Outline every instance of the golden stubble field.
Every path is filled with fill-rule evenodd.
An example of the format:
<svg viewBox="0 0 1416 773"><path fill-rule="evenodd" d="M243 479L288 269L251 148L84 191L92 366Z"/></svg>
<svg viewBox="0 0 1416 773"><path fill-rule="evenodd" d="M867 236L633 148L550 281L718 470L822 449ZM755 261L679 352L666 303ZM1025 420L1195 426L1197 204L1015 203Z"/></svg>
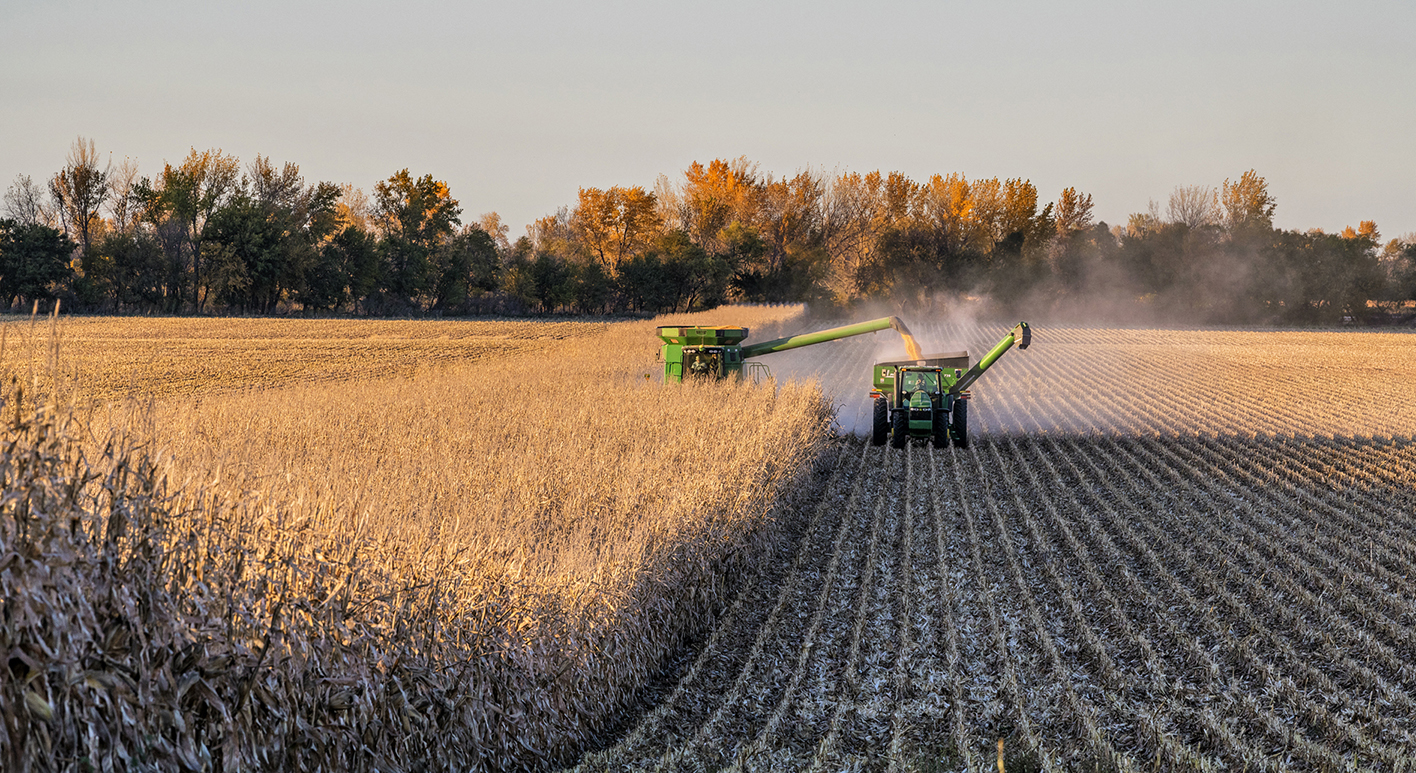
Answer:
<svg viewBox="0 0 1416 773"><path fill-rule="evenodd" d="M371 379L412 378L450 366L546 349L563 342L602 334L610 325L600 322L469 321L230 318L226 319L81 317L63 320L61 365L79 381L84 394L103 399L127 397L187 397L250 389L265 389ZM0 322L12 344L48 346L48 325L24 317Z"/></svg>

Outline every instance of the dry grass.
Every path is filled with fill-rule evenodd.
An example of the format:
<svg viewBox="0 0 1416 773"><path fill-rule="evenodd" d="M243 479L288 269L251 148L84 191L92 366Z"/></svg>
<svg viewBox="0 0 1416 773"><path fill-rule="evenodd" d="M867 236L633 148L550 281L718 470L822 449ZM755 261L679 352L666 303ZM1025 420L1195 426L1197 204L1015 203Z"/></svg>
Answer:
<svg viewBox="0 0 1416 773"><path fill-rule="evenodd" d="M346 381L278 389L208 392L201 400L109 401L78 420L63 411L21 408L13 377L4 410L14 466L6 475L0 530L4 540L5 645L25 654L0 686L6 728L0 747L7 769L161 768L464 769L535 767L568 759L610 725L682 642L708 627L735 575L782 534L830 433L830 414L813 386L658 385L651 322L611 324L556 344L512 324L544 350L427 370L416 379L380 372L378 357L346 357ZM101 386L83 385L85 394L112 395L124 380L182 392L194 368L176 367L174 381L114 369ZM279 344L244 349L246 361L216 362L218 373L281 373ZM92 344L110 337L95 320L82 336L63 329L64 349L103 363L124 360ZM727 310L695 322L770 323L790 310ZM209 328L182 340L228 341ZM477 323L432 323L460 329L472 340Z"/></svg>
<svg viewBox="0 0 1416 773"><path fill-rule="evenodd" d="M568 321L331 320L103 317L66 318L62 326L63 368L81 381L84 393L103 399L125 396L182 397L245 389L303 385L375 377L412 378L453 365L551 347L562 341L599 335L608 329L608 323ZM48 345L46 325L37 330L30 317L0 315L0 328L13 343L42 350Z"/></svg>

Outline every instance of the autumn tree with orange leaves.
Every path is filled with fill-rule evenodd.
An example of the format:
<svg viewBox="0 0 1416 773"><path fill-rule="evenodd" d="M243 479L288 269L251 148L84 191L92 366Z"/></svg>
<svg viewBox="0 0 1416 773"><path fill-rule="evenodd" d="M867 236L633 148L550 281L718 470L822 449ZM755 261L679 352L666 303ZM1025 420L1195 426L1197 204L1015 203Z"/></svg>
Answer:
<svg viewBox="0 0 1416 773"><path fill-rule="evenodd" d="M405 168L374 186L374 220L382 238L380 248L388 292L399 302L413 304L416 298L431 291L437 278L433 251L441 241L452 235L460 220L461 209L457 200L453 199L445 182L436 180L428 173L415 180Z"/></svg>
<svg viewBox="0 0 1416 773"><path fill-rule="evenodd" d="M649 246L662 227L662 221L656 209L655 196L638 186L626 187L613 186L606 190L582 187L579 191L578 204L569 224L575 235L589 252L611 276L615 275L623 261Z"/></svg>

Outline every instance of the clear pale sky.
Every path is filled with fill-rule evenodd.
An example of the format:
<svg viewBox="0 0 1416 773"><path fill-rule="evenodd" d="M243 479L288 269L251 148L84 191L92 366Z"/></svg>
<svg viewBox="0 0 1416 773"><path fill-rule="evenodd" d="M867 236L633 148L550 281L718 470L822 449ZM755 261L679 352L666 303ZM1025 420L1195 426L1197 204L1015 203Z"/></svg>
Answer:
<svg viewBox="0 0 1416 773"><path fill-rule="evenodd" d="M676 178L691 161L745 155L778 176L810 167L830 171L898 170L920 180L934 173L1030 178L1049 202L1067 185L1094 195L1097 217L1115 225L1182 184L1218 185L1253 168L1269 182L1279 227L1336 229L1374 218L1385 239L1416 231L1416 2L1409 0L1143 3L1118 1L853 3L477 2L88 2L0 0L0 189L22 172L41 180L59 169L75 136L89 137L116 161L133 156L148 176L195 148L219 147L247 162L257 153L298 164L308 181L349 182L366 189L401 168L447 181L468 218L496 209L519 236L525 223L574 201L579 186L652 185L660 172Z"/></svg>

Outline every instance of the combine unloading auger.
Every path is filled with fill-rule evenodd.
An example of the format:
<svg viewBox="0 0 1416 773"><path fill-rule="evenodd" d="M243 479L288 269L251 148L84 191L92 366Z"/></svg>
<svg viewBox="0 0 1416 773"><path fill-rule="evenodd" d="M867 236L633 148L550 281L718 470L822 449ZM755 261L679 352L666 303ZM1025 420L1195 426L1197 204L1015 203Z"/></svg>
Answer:
<svg viewBox="0 0 1416 773"><path fill-rule="evenodd" d="M744 346L742 342L748 337L749 328L732 326L660 326L657 333L664 342L659 355L665 366L664 376L665 382L678 382L687 377L722 378L766 368L758 363L745 361L750 358L892 328L900 334L911 357L920 354L920 349L904 323L897 317L892 316L865 322L781 338Z"/></svg>

